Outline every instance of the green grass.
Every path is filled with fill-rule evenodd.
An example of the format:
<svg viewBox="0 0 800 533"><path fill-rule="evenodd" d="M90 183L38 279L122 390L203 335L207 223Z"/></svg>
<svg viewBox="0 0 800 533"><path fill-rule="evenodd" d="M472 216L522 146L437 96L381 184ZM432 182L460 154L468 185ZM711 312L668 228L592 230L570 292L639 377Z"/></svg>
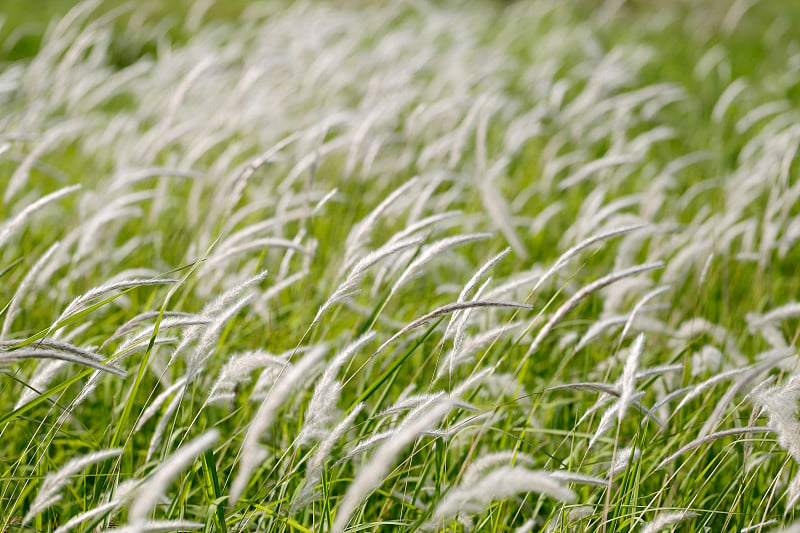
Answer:
<svg viewBox="0 0 800 533"><path fill-rule="evenodd" d="M43 0L34 12L25 1L3 4L0 45L0 326L7 322L0 349L0 531L52 531L85 512L73 531L148 530L143 520L176 521L165 530L244 531L468 531L639 531L672 512L682 521L663 527L683 531L767 531L794 523L798 472L797 309L771 320L766 313L799 300L800 183L797 159L800 49L790 29L800 23L800 10L791 2L756 3L738 19L726 3L625 3L617 10L585 2L393 4L305 4L216 2L196 25L189 20L190 3L176 0L107 17L116 4L103 1L68 25L56 23L71 7L62 1ZM37 513L51 476L74 458L111 447L119 454L77 469ZM328 301L358 261L398 237L416 239L360 272L344 298ZM656 261L657 266L585 295L568 313L558 311L587 285L614 272ZM541 284L536 282L571 247L592 236L631 224L647 224L582 249ZM252 358L223 401L206 402L227 362ZM448 355L485 332L514 323L516 327L485 340L448 373ZM420 265L429 247L447 238L484 231L491 236L445 249ZM55 363L54 353L125 369L126 377L97 373L83 363ZM459 300L526 304L433 314ZM26 206L74 183L83 186L24 216ZM337 367L333 360L350 344L368 333L375 335ZM480 267L509 245L513 251L465 287ZM373 210L415 175L419 179L372 218ZM138 282L93 293L92 289L122 278ZM626 369L662 369L625 382ZM620 395L630 399L622 416L610 411ZM430 313L429 319L381 346L407 325ZM610 476L611 464L633 449L631 459ZM644 344L636 362L630 351L640 333ZM496 288L524 277L518 287L492 295ZM400 235L420 220L453 213ZM150 314L116 335L121 327L144 312ZM327 389L314 389L333 368ZM581 343L593 325L607 326ZM143 504L161 492L158 506ZM358 445L385 436L363 451Z"/></svg>

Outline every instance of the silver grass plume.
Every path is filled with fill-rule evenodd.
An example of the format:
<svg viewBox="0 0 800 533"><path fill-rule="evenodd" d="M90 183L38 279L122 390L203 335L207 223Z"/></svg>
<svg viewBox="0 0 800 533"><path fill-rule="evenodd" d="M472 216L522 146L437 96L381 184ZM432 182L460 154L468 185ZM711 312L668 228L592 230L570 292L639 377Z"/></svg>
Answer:
<svg viewBox="0 0 800 533"><path fill-rule="evenodd" d="M251 287L260 282L267 276L267 271L265 270L252 277L234 286L223 293L204 306L200 313L198 313L200 317L213 320L217 318L233 305L244 296ZM176 348L171 357L168 365L171 365L177 358L191 343L195 341L203 335L204 331L204 326L199 325L187 328L180 343ZM196 349L194 357L202 357ZM218 323L217 330L221 326Z"/></svg>
<svg viewBox="0 0 800 533"><path fill-rule="evenodd" d="M44 254L42 254L28 271L18 286L11 300L8 305L0 334L0 340L6 339L10 330L12 324L19 311L19 307L22 299L29 292L42 268L50 259L52 255L59 247L59 242L55 242Z"/></svg>
<svg viewBox="0 0 800 533"><path fill-rule="evenodd" d="M8 204L12 197L23 187L30 177L30 172L33 167L35 162L63 135L64 131L70 129L62 126L49 131L24 159L19 165L9 179L3 197L3 203Z"/></svg>
<svg viewBox="0 0 800 533"><path fill-rule="evenodd" d="M18 409L38 396L43 391L44 391L57 374L67 366L67 362L60 360L47 360L37 363L36 370L28 382L26 388L22 390L13 409Z"/></svg>
<svg viewBox="0 0 800 533"><path fill-rule="evenodd" d="M210 355L214 345L218 340L224 326L244 307L249 303L253 296L252 294L247 294L238 300L214 317L213 321L206 326L196 345L195 349L187 361L187 365L186 376L188 381L192 381L203 369Z"/></svg>
<svg viewBox="0 0 800 533"><path fill-rule="evenodd" d="M312 346L298 346L294 348L277 355L280 362L266 366L260 373L254 385L248 398L249 402L262 402L270 392L278 378L282 377L290 365L289 360L300 356L301 354L305 354L314 349L319 349L319 346L310 345Z"/></svg>
<svg viewBox="0 0 800 533"><path fill-rule="evenodd" d="M416 185L419 178L413 177L396 189L388 196L371 212L364 219L354 226L346 240L343 264L343 270L349 268L351 264L355 261L355 257L360 249L369 242L368 234L374 227L377 221L380 217L388 208L408 191Z"/></svg>
<svg viewBox="0 0 800 533"><path fill-rule="evenodd" d="M636 461L642 455L639 449L631 447L627 447L621 449L616 452L616 457L614 461L610 466L609 471L609 475L612 477L624 472L632 461Z"/></svg>
<svg viewBox="0 0 800 533"><path fill-rule="evenodd" d="M306 379L312 367L322 356L326 348L322 346L311 350L295 364L288 367L277 380L260 405L249 425L242 445L238 471L233 479L228 502L229 507L235 505L243 494L250 478L263 458L263 453L259 443L260 438L276 417L279 408L302 380Z"/></svg>
<svg viewBox="0 0 800 533"><path fill-rule="evenodd" d="M131 479L118 483L113 489L113 496L107 494L103 496L107 501L91 509L74 516L60 525L53 533L66 533L88 520L108 514L122 507L126 502L134 493L140 482L138 479Z"/></svg>
<svg viewBox="0 0 800 533"><path fill-rule="evenodd" d="M653 298L665 292L671 288L668 284L663 286L660 286L644 295L634 306L629 315L622 332L620 335L620 341L623 341L631 327L635 318L641 309Z"/></svg>
<svg viewBox="0 0 800 533"><path fill-rule="evenodd" d="M128 374L123 370L115 366L105 364L78 354L53 350L39 350L32 348L23 348L11 351L4 351L0 352L0 363L30 359L60 360L78 364L116 375L120 377L124 377Z"/></svg>
<svg viewBox="0 0 800 533"><path fill-rule="evenodd" d="M75 192L81 189L81 185L74 185L60 189L37 200L23 209L13 218L0 226L0 249L2 249L10 237L18 231L30 216L41 209L48 204Z"/></svg>
<svg viewBox="0 0 800 533"><path fill-rule="evenodd" d="M205 524L201 523L184 520L148 520L133 524L104 530L103 533L173 533L191 531L203 528Z"/></svg>
<svg viewBox="0 0 800 533"><path fill-rule="evenodd" d="M208 322L207 320L191 313L165 311L163 314L158 311L147 311L136 316L117 328L114 333L105 340L99 349L101 350L112 342L123 337L128 333L136 328L143 322L156 319L160 316L164 319L185 319L189 321L195 320Z"/></svg>
<svg viewBox="0 0 800 533"><path fill-rule="evenodd" d="M184 386L187 378L183 377L176 381L154 398L138 418L134 431L139 431L150 418L155 415L166 400L174 393Z"/></svg>
<svg viewBox="0 0 800 533"><path fill-rule="evenodd" d="M220 402L229 401L234 398L234 389L238 384L248 382L253 371L266 367L283 367L286 363L285 357L278 356L259 350L237 354L225 364L220 371L216 380L212 386L203 406Z"/></svg>
<svg viewBox="0 0 800 533"><path fill-rule="evenodd" d="M298 438L298 444L303 445L313 440L319 440L328 434L331 421L336 417L336 407L341 389L341 385L336 378L339 371L363 346L374 338L376 332L372 331L364 334L346 347L326 365L324 373L317 382L313 393L306 410L307 414Z"/></svg>
<svg viewBox="0 0 800 533"><path fill-rule="evenodd" d="M487 472L499 466L512 466L521 463L534 466L535 462L529 455L512 450L502 450L504 451L492 452L484 455L471 462L464 471L462 478L462 485L468 485L476 483Z"/></svg>
<svg viewBox="0 0 800 533"><path fill-rule="evenodd" d="M796 462L800 463L800 420L798 420L798 407L797 403L800 398L800 376L794 375L783 384L766 389L755 390L751 395L753 401L764 409L768 415L770 427L778 434L778 444L788 452Z"/></svg>
<svg viewBox="0 0 800 533"><path fill-rule="evenodd" d="M576 352L587 346L593 340L606 330L623 324L627 322L629 315L615 315L595 321L586 331L580 339L574 348Z"/></svg>
<svg viewBox="0 0 800 533"><path fill-rule="evenodd" d="M31 378L28 386L19 396L15 409L32 400L41 391L45 390L50 381L66 366L67 362L59 359L49 359L38 365L36 371ZM64 342L53 340L42 339L35 344L39 348L48 348L80 356L104 364L106 358L95 352ZM14 345L17 341L0 341L0 348ZM89 381L98 379L101 371L96 369ZM122 368L115 364L109 364L105 365L125 373Z"/></svg>
<svg viewBox="0 0 800 533"><path fill-rule="evenodd" d="M376 354L380 352L395 340L408 332L425 324L431 320L456 311L475 308L502 308L525 309L532 309L531 305L509 302L499 302L479 300L457 303L459 302L444 305L418 318L407 324L381 345L375 352Z"/></svg>
<svg viewBox="0 0 800 533"><path fill-rule="evenodd" d="M115 510L123 505L123 502L118 500L112 500L106 503L102 503L87 511L77 514L61 524L55 529L53 533L66 533L70 531L85 522L94 518L103 516Z"/></svg>
<svg viewBox="0 0 800 533"><path fill-rule="evenodd" d="M209 269L225 261L234 256L248 252L259 251L268 248L272 248L292 250L304 254L308 254L309 250L299 244L282 238L274 237L266 237L264 238L254 239L244 244L226 249L220 249L219 253L211 256L206 263Z"/></svg>
<svg viewBox="0 0 800 533"><path fill-rule="evenodd" d="M146 461L149 461L156 451L166 430L169 423L183 400L183 396L186 390L186 384L182 383L177 392L172 398L163 412L155 429L152 433L146 456ZM164 398L168 397L164 394Z"/></svg>
<svg viewBox="0 0 800 533"><path fill-rule="evenodd" d="M800 522L793 522L787 526L776 529L772 529L767 533L800 533Z"/></svg>
<svg viewBox="0 0 800 533"><path fill-rule="evenodd" d="M656 533L668 527L692 517L696 516L696 513L687 510L678 511L658 514L651 521L647 523L641 528L640 533Z"/></svg>
<svg viewBox="0 0 800 533"><path fill-rule="evenodd" d="M181 471L188 467L196 458L214 445L219 440L219 432L213 429L208 431L184 445L171 454L138 488L129 510L128 519L130 525L135 528L134 531L144 531L147 518L173 479L179 475Z"/></svg>
<svg viewBox="0 0 800 533"><path fill-rule="evenodd" d="M619 402L619 406L617 410L619 424L621 422L635 393L636 381L636 376L639 360L643 351L644 343L644 334L639 334L629 352L623 371L621 386L621 392Z"/></svg>
<svg viewBox="0 0 800 533"><path fill-rule="evenodd" d="M51 330L66 319L78 313L84 304L114 291L123 290L144 286L165 285L175 284L179 281L175 279L148 278L150 279L133 279L114 281L95 287L91 289L82 295L77 297L65 307L58 319L51 325Z"/></svg>
<svg viewBox="0 0 800 533"><path fill-rule="evenodd" d="M773 309L762 315L748 315L748 321L751 327L756 327L800 316L800 302L791 302Z"/></svg>
<svg viewBox="0 0 800 533"><path fill-rule="evenodd" d="M361 501L373 490L379 485L399 454L423 432L429 429L452 410L452 404L450 400L445 400L427 408L423 413L410 413L400 426L395 434L394 438L386 440L375 452L371 459L361 468L348 488L336 511L335 517L331 529L331 533L340 533L344 530Z"/></svg>
<svg viewBox="0 0 800 533"><path fill-rule="evenodd" d="M319 443L316 449L307 464L306 475L303 485L303 489L297 499L292 505L292 509L297 509L303 506L308 500L312 498L317 484L320 481L324 464L330 455L335 445L351 427L359 413L363 410L364 404L360 403L351 408L345 417L331 429Z"/></svg>
<svg viewBox="0 0 800 533"><path fill-rule="evenodd" d="M578 506L565 506L565 510L558 513L554 519L549 522L543 531L545 533L552 533L573 530L578 525L574 523L592 515L595 511L594 507L586 505L580 505ZM529 532L533 530L533 521L529 520L530 525ZM567 526L571 529L566 529Z"/></svg>
<svg viewBox="0 0 800 533"><path fill-rule="evenodd" d="M479 233L475 234L460 235L443 239L432 244L424 248L420 253L399 276L390 290L390 297L396 293L405 281L407 281L416 271L435 257L445 251L456 246L473 242L489 239L492 235L488 233Z"/></svg>
<svg viewBox="0 0 800 533"><path fill-rule="evenodd" d="M450 372L451 367L454 367L464 363L475 352L487 344L495 341L505 333L521 327L524 323L521 321L517 321L498 326L471 337L466 338L458 350L449 352L445 360L438 370L436 378L439 379Z"/></svg>
<svg viewBox="0 0 800 533"><path fill-rule="evenodd" d="M663 267L663 263L659 261L635 266L604 276L585 286L568 299L551 317L540 330L532 342L528 350L522 360L523 363L530 355L536 351L543 340L556 325L585 298L600 289L615 282L630 276Z"/></svg>
<svg viewBox="0 0 800 533"><path fill-rule="evenodd" d="M661 469L682 455L699 447L705 444L728 436L747 435L758 433L774 432L773 428L762 426L746 426L748 427L734 428L721 431L700 437L691 441L669 456L661 461L654 469L657 470Z"/></svg>
<svg viewBox="0 0 800 533"><path fill-rule="evenodd" d="M407 226L390 237L387 243L401 241L410 238L415 234L427 228L432 226L438 230L446 226L442 224L444 221L458 217L463 216L463 212L458 210L454 210L432 215L411 224Z"/></svg>
<svg viewBox="0 0 800 533"><path fill-rule="evenodd" d="M453 337L453 346L447 356L449 376L452 376L454 368L455 352L461 350L463 345L466 329L473 309L468 309L459 312L460 316L456 323L455 331ZM490 277L474 292L473 301L478 301L486 288L491 282L492 278Z"/></svg>
<svg viewBox="0 0 800 533"><path fill-rule="evenodd" d="M473 483L465 483L449 490L437 506L433 514L432 523L441 525L442 521L455 517L459 514L477 514L483 512L491 502L504 499L522 493L539 493L563 502L570 502L575 500L575 494L564 486L561 480L557 479L549 472L531 470L518 466L502 466L494 469Z"/></svg>
<svg viewBox="0 0 800 533"><path fill-rule="evenodd" d="M473 275L460 292L457 302L464 302L469 294L477 285L478 281L500 261L511 252L511 248L507 248L495 255L485 262ZM447 338L452 327L461 313L457 312L451 316L444 334L444 338Z"/></svg>
<svg viewBox="0 0 800 533"><path fill-rule="evenodd" d="M739 533L750 533L754 531L762 531L767 526L775 525L779 523L778 519L771 519L756 523L749 526L744 527L740 529ZM800 525L795 529L800 531ZM775 530L770 530L770 533L775 533ZM788 529L782 531L789 530Z"/></svg>
<svg viewBox="0 0 800 533"><path fill-rule="evenodd" d="M110 458L118 457L123 451L120 447L91 453L72 459L56 472L49 474L42 483L33 502L23 520L23 525L28 523L37 515L59 501L62 496L60 492L63 487L69 483L71 477L77 474L87 467Z"/></svg>
<svg viewBox="0 0 800 533"><path fill-rule="evenodd" d="M530 292L535 293L537 289L581 252L594 244L637 230L646 227L646 224L635 224L611 229L589 237L564 252L546 272L540 276L538 280Z"/></svg>
<svg viewBox="0 0 800 533"><path fill-rule="evenodd" d="M388 243L380 248L368 254L359 260L352 268L342 282L328 299L320 308L312 321L312 325L316 323L319 319L332 305L346 301L352 297L358 290L358 286L370 268L383 259L408 248L421 244L421 239L413 238Z"/></svg>
<svg viewBox="0 0 800 533"><path fill-rule="evenodd" d="M563 470L557 470L548 472L549 475L555 480L568 484L582 484L596 486L607 486L609 481L605 478L574 472Z"/></svg>

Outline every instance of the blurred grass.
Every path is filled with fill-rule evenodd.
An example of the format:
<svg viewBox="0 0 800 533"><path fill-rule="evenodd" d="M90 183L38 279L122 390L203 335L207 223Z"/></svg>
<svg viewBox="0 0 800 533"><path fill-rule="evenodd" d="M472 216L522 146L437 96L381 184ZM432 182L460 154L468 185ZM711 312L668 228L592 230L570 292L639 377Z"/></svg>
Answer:
<svg viewBox="0 0 800 533"><path fill-rule="evenodd" d="M746 139L732 131L730 124L708 125L707 117L725 82L743 76L754 79L770 76L798 50L793 42L791 28L800 23L800 3L783 1L761 2L750 9L731 32L720 31L732 2L706 1L698 6L687 2L668 2L670 6L652 1L627 2L617 13L616 18L624 23L606 26L599 34L610 50L615 44L642 42L642 27L656 16L673 16L668 26L651 45L662 51L666 59L652 63L642 71L641 85L675 79L692 94L690 108L663 115L681 136L653 152L654 159L664 161L697 149L710 148L717 158L686 171L678 189L682 190L707 176L723 175L735 165L738 152ZM753 265L742 263L721 267L725 273L713 271L708 293L702 300L687 286L678 291L684 301L674 307L677 312L710 319L736 331L740 330L743 311L768 308L782 302L787 294L799 294L798 278L790 273L790 265L797 264L798 250L785 260L775 264L774 278L762 279ZM34 56L48 22L66 12L75 3L62 0L2 0L1 11L6 21L0 32L0 63ZM182 25L191 4L191 0L165 0L137 4L136 13L155 19L167 17L171 22L169 35L176 40L188 38ZM124 30L114 35L112 62L120 67L129 64L143 55L156 52L154 43L141 42ZM730 70L727 76L693 77L692 70L705 52L716 44L723 46L729 52ZM241 0L218 0L205 15L207 20L233 20L252 2ZM304 326L302 314L285 311L276 320L283 328L281 340L294 341ZM554 427L572 427L577 413L575 406L555 408L550 421ZM535 167L539 155L532 143L530 158L516 163L518 183L524 183L523 173ZM602 346L575 363L585 370L607 355ZM348 223L319 229L320 242L341 242L344 235L330 236L328 232L341 231ZM557 241L564 228L555 225L547 228L549 232L534 249L547 250L546 244ZM737 487L720 480L720 490L705 489L710 497L735 499L727 492ZM798 88L776 85L775 96L798 102ZM751 484L744 502L758 502L765 482ZM580 207L583 195L567 198L569 216L560 221L564 225ZM581 16L593 16L593 1L573 2ZM612 261L610 255L597 254L593 260L600 272ZM677 481L687 484L686 494L701 476L690 473ZM257 332L248 332L256 344L269 345L272 330L262 339ZM541 360L534 375L547 375L553 361ZM697 418L675 420L675 427L693 428ZM691 24L704 24L707 31L699 34L685 30ZM362 197L368 191L347 191L346 197ZM112 9L118 3L105 1L99 11ZM658 443L666 449L677 449L681 443ZM711 509L724 508L726 504L712 501L707 504ZM151 258L140 254L142 265L151 264ZM522 50L533 43L520 42L514 45ZM512 2L492 2L501 9ZM415 359L414 368L421 368L424 361ZM710 202L718 201L711 191L707 196ZM47 315L42 312L43 328L47 325ZM170 264L179 260L177 256L166 260ZM557 447L549 451L555 455L562 450ZM299 321L287 328L287 320ZM594 316L599 309L590 309L589 315ZM531 382L530 387L535 390L539 382ZM179 235L175 239L186 240L191 238ZM753 513L749 510L740 512L745 516ZM619 515L619 523L629 518ZM432 293L433 287L425 287L426 292ZM567 380L570 376L564 375L557 378ZM134 309L141 306L134 299ZM104 397L114 398L109 391Z"/></svg>
<svg viewBox="0 0 800 533"><path fill-rule="evenodd" d="M38 50L47 27L51 21L59 19L77 4L74 0L3 0L0 4L0 62L17 61L35 56ZM165 19L172 22L170 37L177 40L186 38L180 30L180 24L190 11L193 4L198 4L193 0L143 0L138 2L127 3L130 10L120 20L125 22L132 12L149 20L158 20ZM245 8L257 2L250 0L226 0L212 2L205 15L206 20L232 20L237 18ZM114 50L116 54L114 59L123 64L132 62L146 52L148 47L140 43L131 42L124 31L115 34ZM127 5L116 0L101 0L96 13L104 13Z"/></svg>
<svg viewBox="0 0 800 533"><path fill-rule="evenodd" d="M800 26L800 2L792 0L751 1L745 0L703 0L695 2L686 0L623 0L619 1L576 0L571 3L581 18L597 16L598 8L604 5L619 4L616 14L617 22L645 23L649 20L667 13L677 14L675 40L656 44L661 47L696 48L699 43L687 40L686 36L696 33L683 31L680 25L699 25L704 27L708 45L723 40L734 58L734 79L739 73L769 72L788 53L797 53L800 48L792 40L792 28ZM47 26L51 21L59 18L77 4L74 0L3 0L0 4L0 63L34 57ZM187 38L182 25L193 5L207 4L193 0L147 0L125 3L114 0L98 0L100 5L96 12L103 13L127 4L130 8L128 14L120 18L120 26L133 14L151 20L166 20L170 22L169 37L177 41ZM209 0L204 20L235 20L250 6L257 4L270 4L269 0ZM124 32L118 32L115 44L116 59L123 67L147 52L148 47L142 43L131 42ZM502 9L517 4L521 0L481 0ZM723 26L741 12L734 31L726 35ZM609 25L611 39L619 39L621 24ZM334 5L364 3L360 0L339 0ZM463 5L473 3L477 0L470 0Z"/></svg>

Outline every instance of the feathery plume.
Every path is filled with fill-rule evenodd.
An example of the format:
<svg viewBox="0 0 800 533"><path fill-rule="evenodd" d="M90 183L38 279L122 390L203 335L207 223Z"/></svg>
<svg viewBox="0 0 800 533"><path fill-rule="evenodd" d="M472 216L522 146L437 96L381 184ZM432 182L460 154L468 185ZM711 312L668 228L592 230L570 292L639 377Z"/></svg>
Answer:
<svg viewBox="0 0 800 533"><path fill-rule="evenodd" d="M755 433L763 433L776 431L772 428L763 426L747 426L749 427L735 428L721 431L697 438L693 440L663 460L656 466L655 470L660 470L673 461L682 455L699 447L705 444L725 437L737 435L747 435Z"/></svg>
<svg viewBox="0 0 800 533"><path fill-rule="evenodd" d="M536 464L534 460L526 454L512 450L503 450L501 451L489 453L480 457L468 465L462 477L461 485L470 485L478 482L481 477L488 471L499 466L503 466L503 462L513 466L522 463L530 465Z"/></svg>
<svg viewBox="0 0 800 533"><path fill-rule="evenodd" d="M764 314L759 316L753 316L747 317L751 327L755 327L788 319L800 316L800 302L791 302L782 306L775 308Z"/></svg>
<svg viewBox="0 0 800 533"><path fill-rule="evenodd" d="M16 361L26 359L36 359L59 360L76 363L121 377L125 377L128 374L123 370L117 367L111 365L107 365L90 358L72 353L49 350L40 350L29 348L23 348L17 350L0 352L0 363L10 361Z"/></svg>
<svg viewBox="0 0 800 533"><path fill-rule="evenodd" d="M616 315L595 321L586 331L575 346L574 351L577 352L588 345L593 340L597 337L604 331L608 329L625 323L628 319L630 315Z"/></svg>
<svg viewBox="0 0 800 533"><path fill-rule="evenodd" d="M408 248L419 245L422 241L417 238L387 243L382 247L368 254L359 260L348 273L344 280L323 305L321 306L312 322L313 326L319 319L332 305L346 301L354 295L358 289L358 285L371 267L383 259Z"/></svg>
<svg viewBox="0 0 800 533"><path fill-rule="evenodd" d="M205 363L210 356L213 345L217 342L224 326L246 305L249 303L253 296L252 294L247 294L214 317L213 321L206 327L199 339L194 351L188 359L186 375L188 381L192 381L197 374L204 368Z"/></svg>
<svg viewBox="0 0 800 533"><path fill-rule="evenodd" d="M283 367L286 363L286 358L257 350L237 355L227 362L220 371L218 376L209 393L204 405L233 400L235 386L250 381L250 374L255 370L266 367Z"/></svg>
<svg viewBox="0 0 800 533"><path fill-rule="evenodd" d="M562 268L568 264L574 257L587 248L592 245L648 226L645 224L635 224L611 229L589 237L569 249L560 256L556 261L538 280L530 292L535 293L538 288L546 281Z"/></svg>
<svg viewBox="0 0 800 533"><path fill-rule="evenodd" d="M0 249L2 249L10 237L22 227L27 218L48 204L52 202L60 199L81 189L81 185L74 185L60 189L37 200L26 207L12 219L0 226Z"/></svg>
<svg viewBox="0 0 800 533"><path fill-rule="evenodd" d="M681 511L657 514L653 520L644 525L640 531L640 533L656 533L663 530L665 528L671 526L689 518L696 516L696 513L685 510Z"/></svg>
<svg viewBox="0 0 800 533"><path fill-rule="evenodd" d="M197 530L204 527L204 523L195 522L184 520L149 520L125 526L108 529L103 531L103 533L173 533Z"/></svg>
<svg viewBox="0 0 800 533"><path fill-rule="evenodd" d="M508 302L479 301L473 301L447 304L438 308L407 324L380 346L374 353L379 353L387 346L406 333L434 319L456 311L474 308L502 308L525 309L532 309L531 305Z"/></svg>
<svg viewBox="0 0 800 533"><path fill-rule="evenodd" d="M201 454L213 446L219 440L219 431L212 429L187 443L170 455L138 488L133 501L129 509L128 519L130 524L144 526L150 513L171 482L175 478Z"/></svg>
<svg viewBox="0 0 800 533"><path fill-rule="evenodd" d="M158 447L170 421L180 405L182 401L186 389L186 385L182 383L182 388L174 395L165 409L151 437L146 456L146 461L149 461L156 451Z"/></svg>
<svg viewBox="0 0 800 533"><path fill-rule="evenodd" d="M505 333L521 327L524 323L521 321L517 321L495 327L466 339L456 352L454 349L449 352L437 371L436 379L440 379L453 368L468 361L470 356L488 343L493 342Z"/></svg>
<svg viewBox="0 0 800 533"><path fill-rule="evenodd" d="M665 284L664 286L660 286L644 295L634 306L630 314L629 315L622 332L620 335L620 341L624 340L627 333L632 326L635 318L641 309L653 298L669 290L670 286Z"/></svg>
<svg viewBox="0 0 800 533"><path fill-rule="evenodd" d="M164 321L163 319L185 319L188 321L197 321L199 326L200 321L206 323L209 321L191 313L165 311L163 314L158 311L147 311L136 316L117 328L114 333L105 340L98 350L101 350L112 342L121 338L144 322L149 320L156 319L162 315L162 324Z"/></svg>
<svg viewBox="0 0 800 533"><path fill-rule="evenodd" d="M765 410L769 419L769 426L777 433L779 445L790 453L796 462L800 463L800 420L798 420L798 401L800 397L800 376L794 375L783 384L766 389L757 389L750 394L754 402Z"/></svg>
<svg viewBox="0 0 800 533"><path fill-rule="evenodd" d="M113 500L102 504L101 504L87 511L78 514L72 517L68 520L57 527L53 533L67 533L84 522L97 517L103 516L122 506L123 502L118 500Z"/></svg>
<svg viewBox="0 0 800 533"><path fill-rule="evenodd" d="M416 271L435 257L448 249L464 244L489 239L492 235L488 233L479 233L477 234L460 235L443 239L432 244L424 248L414 261L403 271L393 285L390 291L389 298L397 292L404 282L408 280Z"/></svg>
<svg viewBox="0 0 800 533"><path fill-rule="evenodd" d="M263 270L256 275L234 286L223 293L204 306L198 316L210 319L218 318L219 315L226 316L226 311L234 305L238 299L241 304L243 297L254 285L264 280L267 275L267 271ZM190 344L196 340L203 334L205 326L199 325L189 327L184 333L181 341L171 356L169 364L171 365L183 351ZM218 331L219 325L214 331Z"/></svg>
<svg viewBox="0 0 800 533"><path fill-rule="evenodd" d="M498 263L502 259L511 252L511 248L506 248L506 249L492 257L480 267L465 285L459 295L457 301L462 302L466 301L467 296L475 287L480 279ZM453 313L445 331L444 338L447 338L450 330L458 317L461 313Z"/></svg>
<svg viewBox="0 0 800 533"><path fill-rule="evenodd" d="M187 378L183 377L168 387L152 400L140 416L133 431L139 431L150 418L157 413L161 406L171 395L184 386Z"/></svg>
<svg viewBox="0 0 800 533"><path fill-rule="evenodd" d="M376 451L372 458L364 465L348 488L337 510L331 529L331 533L341 533L344 529L361 501L380 484L383 478L400 453L423 432L435 424L451 410L452 406L450 401L446 400L429 407L421 412L413 412L408 415L395 434L394 438L386 440Z"/></svg>
<svg viewBox="0 0 800 533"><path fill-rule="evenodd" d="M269 248L283 249L292 250L304 254L308 254L309 250L299 244L286 239L275 237L266 237L255 239L244 244L227 248L220 248L219 253L210 256L206 264L209 268L224 262L234 256L245 253L255 251L260 251Z"/></svg>
<svg viewBox="0 0 800 533"><path fill-rule="evenodd" d="M548 472L548 473L553 479L569 484L581 484L599 486L608 486L608 481L607 479L585 474L560 470Z"/></svg>
<svg viewBox="0 0 800 533"><path fill-rule="evenodd" d="M303 379L307 378L312 367L324 353L327 347L321 346L311 350L295 364L287 368L283 374L275 383L260 405L248 428L243 441L239 466L237 473L232 482L228 504L233 507L243 494L250 477L257 467L262 457L259 440L264 432L272 423L279 408Z"/></svg>
<svg viewBox="0 0 800 533"><path fill-rule="evenodd" d="M525 260L529 255L527 249L517 233L510 215L509 216L510 208L506 200L494 184L491 176L482 176L478 178L478 187L480 191L480 197L491 219L504 236L519 257Z"/></svg>
<svg viewBox="0 0 800 533"><path fill-rule="evenodd" d="M343 269L347 269L355 260L355 256L360 249L369 242L368 234L374 227L378 219L386 210L409 190L415 186L420 179L417 177L413 177L396 189L363 219L353 227L345 242L345 250L343 264Z"/></svg>
<svg viewBox="0 0 800 533"><path fill-rule="evenodd" d="M15 405L14 409L18 409L35 398L45 390L49 384L61 370L67 366L67 362L60 360L46 360L37 364L36 371L31 377L26 387L20 394Z"/></svg>
<svg viewBox="0 0 800 533"><path fill-rule="evenodd" d="M615 460L609 469L609 475L612 477L626 470L631 461L637 461L641 454L639 449L631 447L626 447L617 451Z"/></svg>
<svg viewBox="0 0 800 533"><path fill-rule="evenodd" d="M493 501L500 500L521 493L535 492L565 502L574 501L576 497L574 493L563 486L562 482L553 476L552 472L536 471L517 466L503 466L493 470L474 483L465 483L447 492L435 509L433 516L433 524L441 524L442 521L460 514L476 514L484 511L487 506Z"/></svg>
<svg viewBox="0 0 800 533"><path fill-rule="evenodd" d="M540 330L522 360L523 363L538 348L542 341L553 328L557 324L584 299L598 290L619 280L644 272L660 268L664 265L660 261L635 266L605 276L585 286L568 299L551 317Z"/></svg>
<svg viewBox="0 0 800 533"><path fill-rule="evenodd" d="M90 453L83 456L72 459L56 472L48 475L43 482L28 512L23 520L23 525L28 523L37 515L59 501L62 496L59 491L69 482L71 477L77 474L89 466L120 455L123 450L119 448L114 448Z"/></svg>
<svg viewBox="0 0 800 533"><path fill-rule="evenodd" d="M634 342L629 352L623 372L621 387L621 392L619 402L619 406L617 410L619 423L621 423L633 396L635 394L636 374L638 368L638 364L644 345L644 334L640 334Z"/></svg>
<svg viewBox="0 0 800 533"><path fill-rule="evenodd" d="M336 415L336 404L340 395L341 386L336 377L341 367L351 359L363 346L374 338L376 332L372 331L364 334L345 348L331 361L327 364L323 374L317 383L306 411L307 415L298 438L298 444L303 445L315 439L320 439L328 433L328 425Z"/></svg>
<svg viewBox="0 0 800 533"><path fill-rule="evenodd" d="M22 300L31 289L44 264L48 263L53 253L59 248L59 242L55 242L44 254L42 254L37 260L24 277L18 286L11 300L8 305L0 334L0 340L6 339L10 330L11 325L19 312L19 307Z"/></svg>
<svg viewBox="0 0 800 533"><path fill-rule="evenodd" d="M321 439L317 448L307 464L306 475L303 489L300 495L292 505L292 509L297 509L305 505L314 492L317 484L321 478L324 463L331 453L335 445L350 428L358 415L363 410L364 404L360 403L354 406L340 422Z"/></svg>
<svg viewBox="0 0 800 533"><path fill-rule="evenodd" d="M82 305L111 292L144 286L167 285L173 284L179 281L175 279L169 279L151 278L149 279L134 279L115 281L98 286L77 297L64 309L59 317L54 323L53 327L76 314L81 310Z"/></svg>
<svg viewBox="0 0 800 533"><path fill-rule="evenodd" d="M603 169L623 165L635 163L641 161L643 155L635 153L629 154L615 154L596 159L586 164L573 174L559 182L558 189L562 191L574 186L585 180L595 173Z"/></svg>

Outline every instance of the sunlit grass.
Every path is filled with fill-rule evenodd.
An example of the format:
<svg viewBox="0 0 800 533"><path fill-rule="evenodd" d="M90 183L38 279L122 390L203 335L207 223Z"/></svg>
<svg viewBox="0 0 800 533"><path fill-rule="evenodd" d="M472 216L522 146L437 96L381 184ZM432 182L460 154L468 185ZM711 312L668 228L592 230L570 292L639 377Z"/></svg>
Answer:
<svg viewBox="0 0 800 533"><path fill-rule="evenodd" d="M531 531L758 531L790 525L800 492L797 363L800 213L798 97L800 54L791 32L796 10L745 2L660 5L540 2L531 3L229 4L187 9L175 1L147 11L101 3L43 4L37 17L6 7L0 74L0 505L3 531L352 531L378 530ZM19 20L32 29L23 42Z"/></svg>

